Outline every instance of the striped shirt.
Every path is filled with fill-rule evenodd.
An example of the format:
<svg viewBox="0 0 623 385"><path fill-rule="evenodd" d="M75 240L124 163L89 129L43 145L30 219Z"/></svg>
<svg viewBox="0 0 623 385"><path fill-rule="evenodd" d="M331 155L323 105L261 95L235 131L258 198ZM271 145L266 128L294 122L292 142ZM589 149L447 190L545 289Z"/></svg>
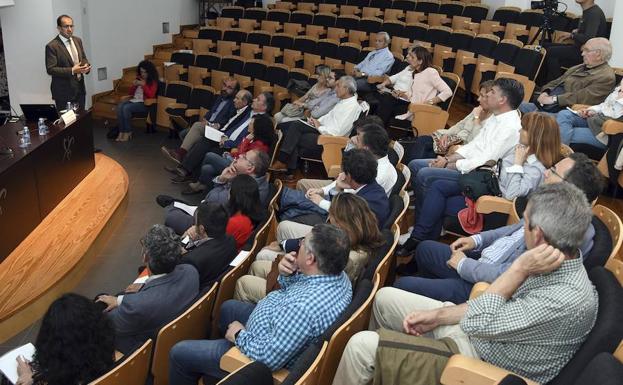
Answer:
<svg viewBox="0 0 623 385"><path fill-rule="evenodd" d="M301 353L335 321L350 303L352 295L351 283L343 271L340 275L311 275L297 274L287 277L279 276L278 281L281 286L280 290L272 292L259 303L253 311L244 330L239 333L236 339L236 344L245 355L266 365L273 371L284 367L289 369Z"/></svg>
<svg viewBox="0 0 623 385"><path fill-rule="evenodd" d="M570 360L585 340L594 325L598 310L598 294L588 277L581 257L564 261L560 268L548 274L531 276L521 285L509 300L497 294L486 293L468 302L468 309L460 324L461 329L466 333L481 359L541 383L546 383L552 380Z"/></svg>

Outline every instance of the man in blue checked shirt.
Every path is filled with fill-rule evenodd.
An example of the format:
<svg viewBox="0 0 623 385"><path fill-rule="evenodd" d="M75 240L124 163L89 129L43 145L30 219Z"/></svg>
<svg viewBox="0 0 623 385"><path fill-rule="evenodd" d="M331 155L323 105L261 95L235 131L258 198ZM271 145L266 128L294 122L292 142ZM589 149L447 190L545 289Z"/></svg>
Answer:
<svg viewBox="0 0 623 385"><path fill-rule="evenodd" d="M347 264L350 245L348 235L342 230L330 224L317 224L301 243L299 251L286 254L279 264L280 275L278 279L281 289L272 292L256 305L234 300L226 301L221 308L220 331L225 334L225 338L216 340L192 340L179 342L170 350L170 366L169 383L177 385L196 385L199 377L204 375L219 379L228 375L219 368L220 358L234 345L250 358L264 363L273 371L282 368L290 368L302 352L334 322L350 303L352 295L351 283L343 270Z"/></svg>
<svg viewBox="0 0 623 385"><path fill-rule="evenodd" d="M354 67L353 75L357 80L357 92L362 93L374 91L367 81L367 76L380 76L389 72L395 60L394 56L388 47L391 41L390 35L386 32L378 32L374 41L375 50L372 51L364 58L365 59Z"/></svg>

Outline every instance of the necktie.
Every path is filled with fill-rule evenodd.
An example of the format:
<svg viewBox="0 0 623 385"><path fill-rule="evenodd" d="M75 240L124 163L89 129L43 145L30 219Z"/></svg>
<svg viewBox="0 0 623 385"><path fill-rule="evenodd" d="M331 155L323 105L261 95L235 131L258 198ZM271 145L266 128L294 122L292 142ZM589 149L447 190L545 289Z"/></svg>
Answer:
<svg viewBox="0 0 623 385"><path fill-rule="evenodd" d="M72 58L73 64L76 65L80 63L78 54L75 46L72 39L70 37L69 42L70 50L70 54ZM80 80L81 78L81 74L76 74L77 79Z"/></svg>

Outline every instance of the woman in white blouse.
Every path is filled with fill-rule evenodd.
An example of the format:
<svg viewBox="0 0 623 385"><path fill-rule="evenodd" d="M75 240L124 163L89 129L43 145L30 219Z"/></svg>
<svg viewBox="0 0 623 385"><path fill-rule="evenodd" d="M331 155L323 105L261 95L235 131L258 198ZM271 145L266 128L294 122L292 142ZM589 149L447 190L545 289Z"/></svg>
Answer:
<svg viewBox="0 0 623 385"><path fill-rule="evenodd" d="M377 86L380 94L380 103L376 113L383 121L386 126L392 117L401 114L408 112L408 107L410 103L438 104L452 96L452 91L443 80L436 69L432 65L432 56L426 48L419 46L415 46L409 50L406 60L410 64L404 70L386 79Z"/></svg>

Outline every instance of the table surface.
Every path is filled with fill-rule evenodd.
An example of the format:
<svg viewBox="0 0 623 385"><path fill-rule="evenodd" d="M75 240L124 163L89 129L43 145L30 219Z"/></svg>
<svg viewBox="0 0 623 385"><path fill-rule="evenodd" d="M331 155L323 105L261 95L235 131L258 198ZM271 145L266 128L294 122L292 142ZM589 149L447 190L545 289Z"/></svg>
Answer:
<svg viewBox="0 0 623 385"><path fill-rule="evenodd" d="M63 122L56 125L48 121L46 122L49 128L49 134L44 136L39 136L38 131L37 122L29 122L25 124L23 120L13 123L8 123L0 127L0 148L9 147L13 150L13 155L0 155L0 174L36 150L41 145L51 138L66 128ZM19 147L20 131L22 131L24 126L28 126L30 131L31 143L28 147L24 148ZM87 114L84 110L76 114L77 121Z"/></svg>

